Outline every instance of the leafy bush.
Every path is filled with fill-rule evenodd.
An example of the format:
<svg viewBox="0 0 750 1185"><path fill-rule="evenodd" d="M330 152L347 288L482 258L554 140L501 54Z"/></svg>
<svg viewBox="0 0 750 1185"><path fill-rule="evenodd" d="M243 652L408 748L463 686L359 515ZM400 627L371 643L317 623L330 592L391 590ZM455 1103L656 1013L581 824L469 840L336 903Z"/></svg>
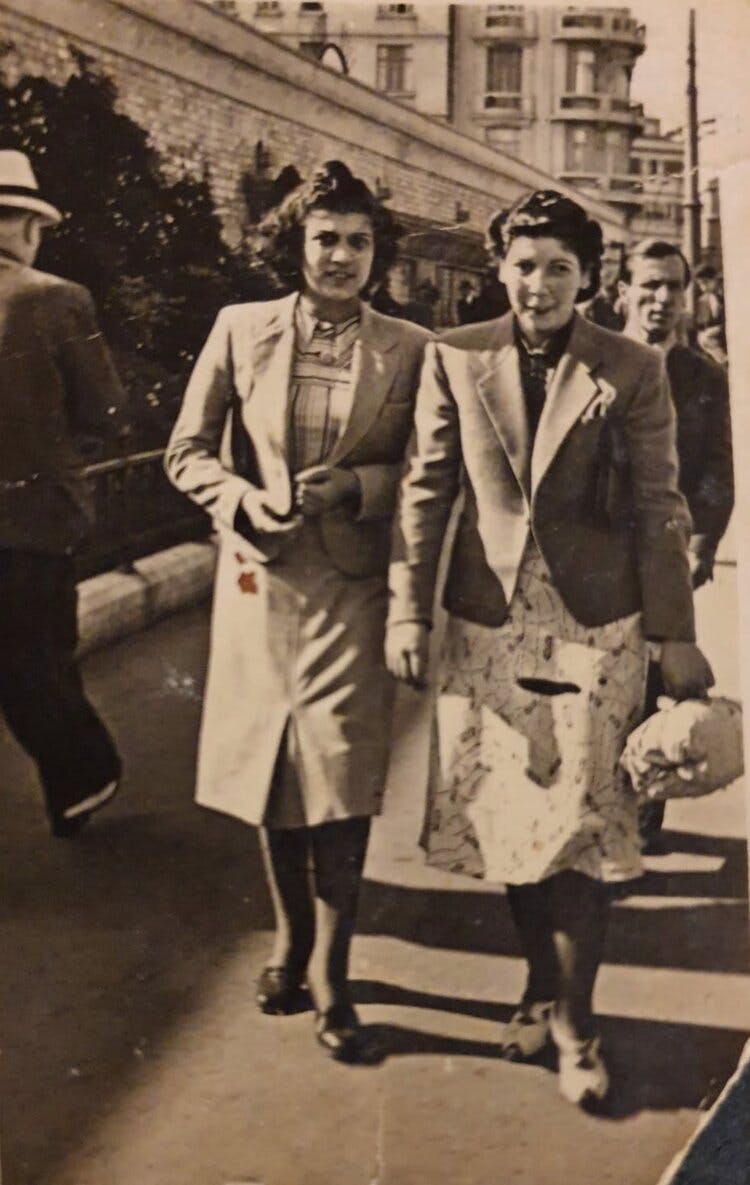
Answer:
<svg viewBox="0 0 750 1185"><path fill-rule="evenodd" d="M78 68L63 85L38 76L24 76L13 86L0 86L0 147L20 149L30 155L42 192L66 214L62 225L46 234L37 266L83 284L92 292L102 326L130 395L134 426L133 449L163 445L175 416L188 373L220 306L235 301L267 298L273 291L268 279L225 245L211 195L208 170L200 179L185 174L176 181L167 182L159 152L149 142L148 133L127 115L116 110L117 90L111 79L93 69L91 58L71 50Z"/></svg>

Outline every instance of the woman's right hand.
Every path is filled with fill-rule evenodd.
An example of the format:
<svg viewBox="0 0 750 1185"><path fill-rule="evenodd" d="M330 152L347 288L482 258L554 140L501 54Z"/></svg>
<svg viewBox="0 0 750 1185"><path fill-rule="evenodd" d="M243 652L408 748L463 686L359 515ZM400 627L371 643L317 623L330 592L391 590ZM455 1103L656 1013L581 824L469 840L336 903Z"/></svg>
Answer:
<svg viewBox="0 0 750 1185"><path fill-rule="evenodd" d="M386 633L385 650L386 665L393 676L408 685L418 689L424 689L427 685L427 674L429 654L429 626L423 622L404 622L389 626Z"/></svg>
<svg viewBox="0 0 750 1185"><path fill-rule="evenodd" d="M303 518L298 514L291 517L280 517L264 503L261 491L250 490L244 494L241 503L241 507L254 530L261 534L272 535L282 535L289 534L299 529Z"/></svg>
<svg viewBox="0 0 750 1185"><path fill-rule="evenodd" d="M677 701L694 698L704 698L715 681L710 665L696 644L688 642L666 640L662 642L661 669L662 678L667 695Z"/></svg>

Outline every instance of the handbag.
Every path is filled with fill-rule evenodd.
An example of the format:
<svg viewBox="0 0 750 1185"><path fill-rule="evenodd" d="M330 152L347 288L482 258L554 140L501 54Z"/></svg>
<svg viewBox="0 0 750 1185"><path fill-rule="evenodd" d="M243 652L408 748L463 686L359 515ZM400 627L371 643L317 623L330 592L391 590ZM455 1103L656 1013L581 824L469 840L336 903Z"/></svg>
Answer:
<svg viewBox="0 0 750 1185"><path fill-rule="evenodd" d="M628 738L620 762L628 774L635 793L646 802L660 802L672 798L686 798L703 796L728 786L743 774L742 706L732 699L717 696L699 700L674 701L666 697L658 699L659 710L637 727Z"/></svg>

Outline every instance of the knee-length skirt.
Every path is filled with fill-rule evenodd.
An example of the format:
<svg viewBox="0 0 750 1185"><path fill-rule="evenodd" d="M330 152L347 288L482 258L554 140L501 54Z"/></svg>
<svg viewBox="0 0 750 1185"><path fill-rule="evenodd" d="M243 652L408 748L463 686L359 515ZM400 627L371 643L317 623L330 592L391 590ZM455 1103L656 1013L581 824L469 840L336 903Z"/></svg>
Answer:
<svg viewBox="0 0 750 1185"><path fill-rule="evenodd" d="M315 521L309 521L277 560L268 564L257 562L241 537L227 532L222 539L216 578L210 653L198 761L196 801L254 824L282 827L311 825L380 812L390 750L390 729L395 684L384 665L383 651L387 596L385 574L362 578L348 578L335 568L324 548Z"/></svg>
<svg viewBox="0 0 750 1185"><path fill-rule="evenodd" d="M444 639L431 750L428 801L422 840L430 864L441 869L513 884L536 882L567 869L605 881L624 881L642 873L636 799L618 762L627 737L642 717L648 653L638 614L590 629L575 620L560 599L539 551L529 542L506 621L497 629L450 617Z"/></svg>

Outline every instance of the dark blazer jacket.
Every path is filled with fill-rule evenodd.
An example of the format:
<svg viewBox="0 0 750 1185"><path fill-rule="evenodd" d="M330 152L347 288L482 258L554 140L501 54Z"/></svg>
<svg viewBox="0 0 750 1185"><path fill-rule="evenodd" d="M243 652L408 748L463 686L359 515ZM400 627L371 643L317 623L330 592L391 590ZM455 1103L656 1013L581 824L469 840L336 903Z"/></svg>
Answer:
<svg viewBox="0 0 750 1185"><path fill-rule="evenodd" d="M173 484L210 513L218 529L241 532L260 562L273 561L284 545L284 538L254 531L252 520L240 506L248 492L282 518L292 513L292 482L288 466L289 390L295 337L294 318L297 293L275 301L229 306L221 311L191 376L168 446L164 465ZM337 568L348 575L363 576L387 571L392 517L405 450L412 427L415 394L423 348L430 335L420 327L382 315L362 303L360 336L355 348L352 376L354 390L349 421L328 463L353 469L359 480L362 501L356 516L342 507L322 515L318 521L324 545Z"/></svg>
<svg viewBox="0 0 750 1185"><path fill-rule="evenodd" d="M693 533L689 547L710 567L718 545L728 525L734 502L732 439L728 382L724 370L703 354L677 343L667 352L666 363L671 393L677 416L677 448L679 459L679 485L687 501L693 521Z"/></svg>
<svg viewBox="0 0 750 1185"><path fill-rule="evenodd" d="M461 494L461 507L448 570L443 603L453 614L490 626L504 622L529 530L533 533L566 606L580 623L594 627L642 609L644 634L652 638L694 640L694 621L686 545L691 520L678 486L674 415L661 357L656 351L594 325L577 315L568 345L548 393L532 450L530 444L511 314L498 320L450 331L428 346L417 399L414 435L395 527L389 622L431 619L438 559L455 496Z"/></svg>
<svg viewBox="0 0 750 1185"><path fill-rule="evenodd" d="M62 553L72 550L87 533L93 516L91 495L81 475L83 461L82 442L89 438L116 440L126 425L123 392L98 326L90 293L81 286L34 269L0 255L0 542L0 548Z"/></svg>

